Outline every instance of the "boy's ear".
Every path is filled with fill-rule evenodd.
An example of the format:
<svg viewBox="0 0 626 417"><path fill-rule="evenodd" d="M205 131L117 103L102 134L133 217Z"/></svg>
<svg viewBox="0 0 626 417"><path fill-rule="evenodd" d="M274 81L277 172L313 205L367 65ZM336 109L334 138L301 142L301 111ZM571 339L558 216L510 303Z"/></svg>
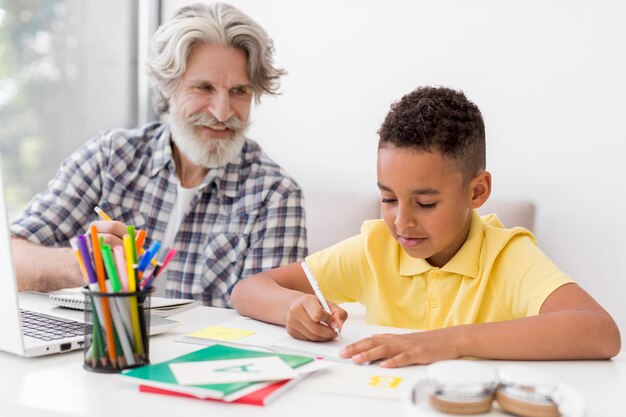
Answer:
<svg viewBox="0 0 626 417"><path fill-rule="evenodd" d="M483 171L480 173L470 181L469 188L470 204L470 208L475 209L481 207L487 200L490 195L491 191L491 174L487 171Z"/></svg>

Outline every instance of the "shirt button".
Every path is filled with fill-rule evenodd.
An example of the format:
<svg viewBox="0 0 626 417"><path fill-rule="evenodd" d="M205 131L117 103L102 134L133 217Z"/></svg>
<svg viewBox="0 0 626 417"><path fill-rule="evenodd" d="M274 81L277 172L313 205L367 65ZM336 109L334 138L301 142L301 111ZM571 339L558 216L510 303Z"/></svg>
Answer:
<svg viewBox="0 0 626 417"><path fill-rule="evenodd" d="M431 298L430 303L431 308L436 308L438 304L436 300Z"/></svg>
<svg viewBox="0 0 626 417"><path fill-rule="evenodd" d="M431 275L433 278L437 278L438 276L438 272L435 271L431 273Z"/></svg>

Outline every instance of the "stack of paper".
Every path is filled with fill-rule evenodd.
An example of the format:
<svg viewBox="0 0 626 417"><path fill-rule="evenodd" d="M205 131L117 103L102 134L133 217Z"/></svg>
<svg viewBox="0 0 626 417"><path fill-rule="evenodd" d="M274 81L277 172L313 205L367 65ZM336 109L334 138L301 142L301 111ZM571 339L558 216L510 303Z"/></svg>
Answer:
<svg viewBox="0 0 626 417"><path fill-rule="evenodd" d="M121 376L139 383L140 391L216 401L264 405L293 384L314 371L321 369L328 365L308 357L242 349L217 344L165 362L124 371Z"/></svg>

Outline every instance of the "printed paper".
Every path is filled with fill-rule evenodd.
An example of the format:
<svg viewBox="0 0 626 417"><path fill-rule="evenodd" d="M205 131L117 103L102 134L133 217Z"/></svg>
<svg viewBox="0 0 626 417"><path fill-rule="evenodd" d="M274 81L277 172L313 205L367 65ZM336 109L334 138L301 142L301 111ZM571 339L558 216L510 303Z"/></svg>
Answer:
<svg viewBox="0 0 626 417"><path fill-rule="evenodd" d="M268 357L262 357L227 360L208 361L173 363L169 365L171 370L179 384L184 385L218 384L223 383L272 381L288 379L293 379L299 374L280 358L276 356L270 356Z"/></svg>

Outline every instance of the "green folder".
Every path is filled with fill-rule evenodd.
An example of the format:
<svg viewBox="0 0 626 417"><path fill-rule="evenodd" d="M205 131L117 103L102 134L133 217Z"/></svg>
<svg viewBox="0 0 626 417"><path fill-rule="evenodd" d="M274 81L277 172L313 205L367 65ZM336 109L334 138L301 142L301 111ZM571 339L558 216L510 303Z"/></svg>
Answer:
<svg viewBox="0 0 626 417"><path fill-rule="evenodd" d="M276 382L245 382L214 384L190 385L179 385L168 364L172 363L205 361L214 360L224 360L275 356L279 357L294 369L314 361L311 357L270 352L264 352L238 348L216 344L209 347L204 348L162 363L153 364L124 371L120 376L130 378L141 384L189 394L202 398L213 398L231 402L242 396Z"/></svg>

